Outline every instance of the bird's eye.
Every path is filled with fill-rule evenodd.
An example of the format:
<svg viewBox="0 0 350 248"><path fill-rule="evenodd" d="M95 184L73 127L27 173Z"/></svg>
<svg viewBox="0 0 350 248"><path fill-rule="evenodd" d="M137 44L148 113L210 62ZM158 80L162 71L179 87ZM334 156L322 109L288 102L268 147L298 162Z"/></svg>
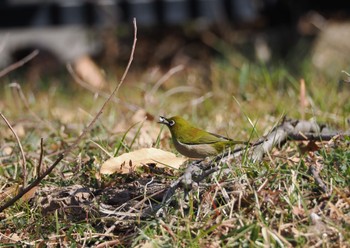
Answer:
<svg viewBox="0 0 350 248"><path fill-rule="evenodd" d="M169 125L172 126L176 123L174 122L176 121L172 120L170 122L169 120Z"/></svg>

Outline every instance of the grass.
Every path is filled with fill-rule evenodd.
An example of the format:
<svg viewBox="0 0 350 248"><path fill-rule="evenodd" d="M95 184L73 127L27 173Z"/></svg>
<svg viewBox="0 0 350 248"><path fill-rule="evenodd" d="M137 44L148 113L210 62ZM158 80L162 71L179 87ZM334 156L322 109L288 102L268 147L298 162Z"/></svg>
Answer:
<svg viewBox="0 0 350 248"><path fill-rule="evenodd" d="M230 173L217 173L199 185L200 194L195 190L190 192L189 199L185 202L182 190L175 195L179 201L174 201L161 216L127 221L106 235L106 230L116 221L113 217L105 218L91 210L94 206L86 206L86 212L80 212L85 218L73 218L69 213L75 209L60 209L44 214L36 201L38 196L18 202L0 214L0 240L4 247L29 245L74 246L91 246L98 242L119 241L113 244L122 247L149 245L156 247L258 247L267 246L282 247L287 246L350 247L350 162L349 139L318 143L317 150L311 150L305 143L289 142L280 149L276 149L260 163L253 163L247 159L240 163L222 165ZM173 75L153 95L147 95L164 73L152 68L136 73L131 69L127 79L118 96L123 103L113 102L107 106L102 117L75 150L63 160L55 170L41 182L40 187L64 188L74 185L82 185L97 190L125 185L139 178L155 177L169 182L181 174L181 170L171 172L169 176L140 170L128 175L101 176L98 172L101 164L109 157L107 153L115 155L153 145L167 150L171 149L169 134L153 121L145 120L145 116L154 117L180 114L203 128L241 140L256 139L267 133L286 115L300 120L302 110L299 104L299 78L305 78L309 106L305 108L306 119L313 118L336 129L347 130L350 105L347 90L337 91L337 76L330 78L314 70L308 60L301 61L300 74L290 72L288 67L280 63L268 65L249 62L241 56L234 60L236 53L232 51L223 58L212 61L210 65L210 85L203 85L201 81L201 71L189 66ZM55 159L60 151L70 144L97 112L104 99L76 86L68 76L62 79L62 84L50 84L50 78L46 82L43 90L38 82L35 90L23 77L21 87L28 104L29 110L13 88L9 87L10 79L3 77L1 87L0 110L9 120L19 137L26 155L29 182L35 178L40 151L40 138L44 137L44 152L43 169L47 168ZM1 122L0 137L0 189L1 203L5 201L7 189L16 189L22 182L21 158L17 144L9 129ZM309 171L310 164L319 166L321 178L332 192L329 196L322 192ZM129 105L138 106L139 110L130 109ZM106 195L101 201L109 201ZM102 202L94 202L96 206Z"/></svg>

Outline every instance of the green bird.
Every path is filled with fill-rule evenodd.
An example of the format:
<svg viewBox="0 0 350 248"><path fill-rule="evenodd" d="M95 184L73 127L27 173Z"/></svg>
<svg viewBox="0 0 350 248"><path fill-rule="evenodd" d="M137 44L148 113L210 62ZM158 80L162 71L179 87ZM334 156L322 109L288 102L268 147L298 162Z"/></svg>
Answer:
<svg viewBox="0 0 350 248"><path fill-rule="evenodd" d="M213 156L221 153L237 144L242 144L249 145L249 142L235 141L229 138L216 134L211 133L196 127L179 116L175 116L170 118L166 118L160 115L159 123L166 125L169 129L171 133L172 139L175 147L178 152L185 156L192 158L204 158L209 156Z"/></svg>

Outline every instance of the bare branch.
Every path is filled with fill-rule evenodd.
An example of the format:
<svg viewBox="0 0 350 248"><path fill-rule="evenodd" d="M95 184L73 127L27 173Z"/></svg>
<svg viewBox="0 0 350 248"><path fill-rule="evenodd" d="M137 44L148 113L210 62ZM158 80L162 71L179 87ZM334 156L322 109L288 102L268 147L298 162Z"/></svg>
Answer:
<svg viewBox="0 0 350 248"><path fill-rule="evenodd" d="M33 58L39 54L39 50L34 50L33 52L26 56L22 59L12 64L4 69L0 71L0 78L4 76L10 72L22 66L26 63L33 59Z"/></svg>
<svg viewBox="0 0 350 248"><path fill-rule="evenodd" d="M44 153L43 148L43 138L41 138L40 143L40 154L37 170L37 175L40 176L41 171L41 167L43 156L43 151Z"/></svg>

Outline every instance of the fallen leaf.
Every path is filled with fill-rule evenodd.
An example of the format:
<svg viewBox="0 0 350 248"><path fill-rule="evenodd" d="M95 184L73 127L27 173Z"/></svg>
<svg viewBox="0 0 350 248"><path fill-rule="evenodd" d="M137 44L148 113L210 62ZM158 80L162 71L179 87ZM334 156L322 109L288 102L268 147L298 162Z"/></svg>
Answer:
<svg viewBox="0 0 350 248"><path fill-rule="evenodd" d="M21 201L23 202L27 202L34 197L35 194L39 187L37 186L34 187L22 196Z"/></svg>
<svg viewBox="0 0 350 248"><path fill-rule="evenodd" d="M171 167L177 170L187 159L183 157L178 157L173 153L154 148L142 148L144 149L137 150L129 153L125 153L118 157L113 158L109 159L103 163L100 170L101 174L112 174L116 172L124 174L128 174L130 170L150 163L155 164L161 168L167 167Z"/></svg>
<svg viewBox="0 0 350 248"><path fill-rule="evenodd" d="M0 193L0 201L3 201L7 199L5 198L12 197L19 192L19 185L15 184L17 185L13 185L7 188L1 192ZM38 188L38 186L36 186L23 195L21 199L22 202L26 202L33 198Z"/></svg>
<svg viewBox="0 0 350 248"><path fill-rule="evenodd" d="M11 197L15 194L18 187L18 185L13 185L4 189L0 192L0 200L1 202L5 200L6 198Z"/></svg>
<svg viewBox="0 0 350 248"><path fill-rule="evenodd" d="M106 87L107 83L105 79L103 74L102 74L100 69L95 63L89 56L85 55L74 61L74 65L76 72L84 82L97 89L100 89Z"/></svg>

